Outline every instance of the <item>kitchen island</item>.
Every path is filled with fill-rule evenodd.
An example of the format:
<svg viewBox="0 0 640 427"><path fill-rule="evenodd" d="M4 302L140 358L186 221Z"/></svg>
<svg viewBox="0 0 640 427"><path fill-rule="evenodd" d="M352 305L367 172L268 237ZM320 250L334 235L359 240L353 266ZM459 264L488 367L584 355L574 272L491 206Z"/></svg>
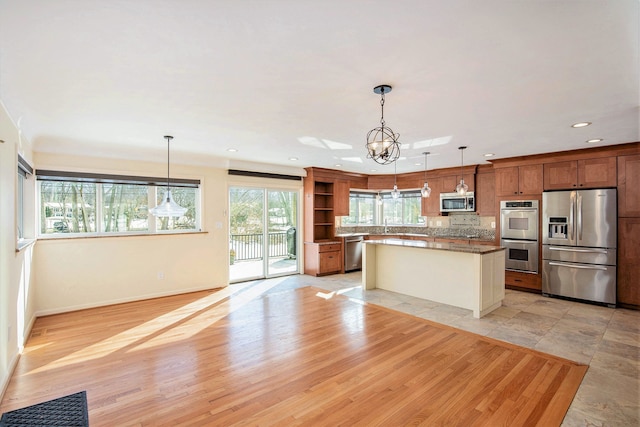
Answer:
<svg viewBox="0 0 640 427"><path fill-rule="evenodd" d="M472 310L474 318L479 318L500 307L505 293L505 252L503 247L417 241L400 239L366 240L363 249L362 282L365 290L378 288L467 309Z"/></svg>

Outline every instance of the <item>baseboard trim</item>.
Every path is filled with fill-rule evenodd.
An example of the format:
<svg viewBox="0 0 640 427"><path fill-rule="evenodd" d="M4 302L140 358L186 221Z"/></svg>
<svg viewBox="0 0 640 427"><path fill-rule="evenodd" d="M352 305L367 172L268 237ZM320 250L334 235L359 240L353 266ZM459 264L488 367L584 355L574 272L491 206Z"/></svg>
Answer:
<svg viewBox="0 0 640 427"><path fill-rule="evenodd" d="M198 287L186 289L182 289L179 291L170 291L141 295L132 297L115 299L96 303L84 304L55 309L41 310L37 311L34 315L35 318L58 314L94 308L120 304L145 300L164 297L184 294L203 291L208 291L222 288L227 286L227 283L223 286L216 286Z"/></svg>
<svg viewBox="0 0 640 427"><path fill-rule="evenodd" d="M17 353L12 359L8 366L7 375L4 379L3 377L0 386L0 403L4 398L5 392L13 375L19 359L22 353Z"/></svg>

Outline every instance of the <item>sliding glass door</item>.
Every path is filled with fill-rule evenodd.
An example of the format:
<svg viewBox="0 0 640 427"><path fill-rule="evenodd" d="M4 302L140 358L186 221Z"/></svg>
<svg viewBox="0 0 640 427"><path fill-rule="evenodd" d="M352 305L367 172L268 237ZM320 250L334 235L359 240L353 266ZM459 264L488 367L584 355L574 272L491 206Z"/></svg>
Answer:
<svg viewBox="0 0 640 427"><path fill-rule="evenodd" d="M233 186L229 188L230 214L230 283L289 274L299 273L298 250L298 217L299 207L298 192L278 189Z"/></svg>

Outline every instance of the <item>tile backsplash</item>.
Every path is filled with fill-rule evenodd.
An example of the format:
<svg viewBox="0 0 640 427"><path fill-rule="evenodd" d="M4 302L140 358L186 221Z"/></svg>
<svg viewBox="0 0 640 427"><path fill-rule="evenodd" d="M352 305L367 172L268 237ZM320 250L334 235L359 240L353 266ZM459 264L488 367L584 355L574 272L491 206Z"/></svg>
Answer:
<svg viewBox="0 0 640 427"><path fill-rule="evenodd" d="M475 214L468 214L456 213L448 216L426 217L426 226L388 226L388 233L400 233L423 234L438 237L464 237L471 236L486 239L495 239L495 220L495 216L481 217ZM364 233L373 234L383 234L385 226L369 226L365 225L353 226L338 226L336 228L336 234Z"/></svg>

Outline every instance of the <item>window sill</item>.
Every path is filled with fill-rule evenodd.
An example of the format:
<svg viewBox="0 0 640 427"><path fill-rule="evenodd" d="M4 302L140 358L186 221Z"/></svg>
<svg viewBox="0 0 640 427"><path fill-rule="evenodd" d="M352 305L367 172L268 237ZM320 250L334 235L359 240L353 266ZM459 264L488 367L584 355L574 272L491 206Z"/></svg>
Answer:
<svg viewBox="0 0 640 427"><path fill-rule="evenodd" d="M95 234L83 235L79 234L71 235L60 234L44 235L38 237L38 240L47 241L81 239L119 238L136 237L178 236L191 235L208 234L208 231L180 231L178 232L152 233L106 234Z"/></svg>
<svg viewBox="0 0 640 427"><path fill-rule="evenodd" d="M26 249L36 243L36 239L24 239L20 241L19 241L16 246L16 253L18 253Z"/></svg>

